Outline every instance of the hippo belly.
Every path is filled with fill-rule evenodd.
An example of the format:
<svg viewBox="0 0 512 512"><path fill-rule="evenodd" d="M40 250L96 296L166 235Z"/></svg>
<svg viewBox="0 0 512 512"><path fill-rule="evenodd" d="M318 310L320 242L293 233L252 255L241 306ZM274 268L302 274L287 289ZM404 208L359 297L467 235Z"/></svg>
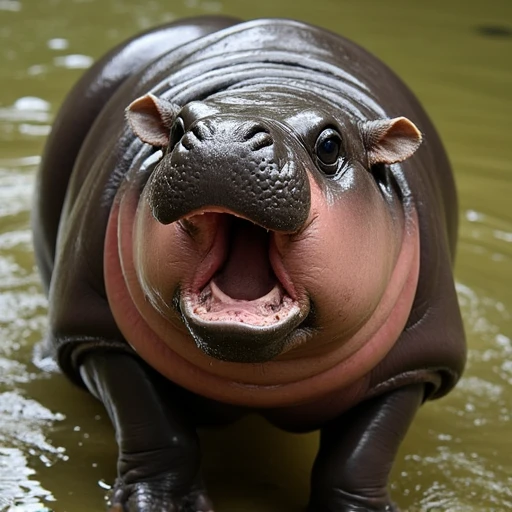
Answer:
<svg viewBox="0 0 512 512"><path fill-rule="evenodd" d="M320 28L290 20L257 20L243 23L229 18L209 17L180 21L142 34L110 52L81 79L65 103L49 139L38 178L34 227L36 255L50 303L49 333L43 347L70 378L103 402L116 428L119 446L119 476L111 497L112 510L213 510L200 478L199 449L194 427L204 419L233 418L252 408L286 430L322 429L322 443L313 471L310 510L394 510L386 490L389 467L420 403L446 394L459 379L465 362L465 341L452 275L457 229L457 204L452 174L442 143L422 107L403 83L380 61L350 41ZM335 430L342 420L343 436ZM118 377L129 376L129 386Z"/></svg>

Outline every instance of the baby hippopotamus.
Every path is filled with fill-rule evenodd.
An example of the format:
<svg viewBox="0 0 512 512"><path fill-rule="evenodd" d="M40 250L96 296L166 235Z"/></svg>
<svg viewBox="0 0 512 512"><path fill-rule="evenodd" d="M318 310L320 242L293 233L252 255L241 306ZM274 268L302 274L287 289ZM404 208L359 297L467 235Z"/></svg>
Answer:
<svg viewBox="0 0 512 512"><path fill-rule="evenodd" d="M84 75L64 103L50 136L38 178L33 222L36 258L49 299L49 332L43 347L69 377L103 402L114 425L119 446L118 476L109 498L111 510L205 512L214 510L201 478L197 427L231 422L254 410L276 426L295 432L321 429L320 447L312 472L309 512L397 511L387 492L388 475L399 446L422 402L445 395L459 379L465 362L465 339L452 275L457 227L457 203L452 173L439 137L414 95L383 63L355 44L329 31L293 20L267 19L245 22L225 17L201 17L168 24L133 38L107 54Z"/></svg>

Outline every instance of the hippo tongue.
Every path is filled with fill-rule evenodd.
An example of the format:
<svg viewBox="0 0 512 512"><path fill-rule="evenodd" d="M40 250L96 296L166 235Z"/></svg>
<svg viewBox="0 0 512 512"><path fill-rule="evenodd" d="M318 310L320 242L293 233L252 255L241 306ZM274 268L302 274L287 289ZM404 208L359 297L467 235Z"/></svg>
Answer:
<svg viewBox="0 0 512 512"><path fill-rule="evenodd" d="M230 230L230 237L227 258L223 266L214 279L216 285L228 296L234 299L251 301L259 298L270 292L276 284L276 279L269 260L269 237L267 231L247 221L234 217Z"/></svg>

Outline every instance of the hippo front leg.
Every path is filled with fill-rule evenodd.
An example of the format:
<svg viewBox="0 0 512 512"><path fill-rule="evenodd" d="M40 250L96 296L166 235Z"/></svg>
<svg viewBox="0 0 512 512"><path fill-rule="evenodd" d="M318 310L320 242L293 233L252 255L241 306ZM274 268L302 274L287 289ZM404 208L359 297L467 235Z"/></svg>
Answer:
<svg viewBox="0 0 512 512"><path fill-rule="evenodd" d="M100 352L88 355L80 369L82 377L91 393L103 402L113 423L119 448L118 467L118 476L110 498L111 512L206 512L212 510L212 506L202 486L199 474L200 459L199 444L194 427L187 421L179 407L171 405L171 397L162 398L154 381L156 376L140 361L128 354L113 352Z"/></svg>
<svg viewBox="0 0 512 512"><path fill-rule="evenodd" d="M387 489L388 477L398 449L423 399L424 385L412 385L366 401L325 426L321 431L320 448L313 467L310 504L309 502L308 512L398 512L397 508L390 500Z"/></svg>

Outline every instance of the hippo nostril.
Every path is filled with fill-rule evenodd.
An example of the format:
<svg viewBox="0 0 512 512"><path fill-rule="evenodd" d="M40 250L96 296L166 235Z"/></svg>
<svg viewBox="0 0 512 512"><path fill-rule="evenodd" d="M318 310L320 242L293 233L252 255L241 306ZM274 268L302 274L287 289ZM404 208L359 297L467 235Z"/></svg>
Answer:
<svg viewBox="0 0 512 512"><path fill-rule="evenodd" d="M215 129L214 130L214 125L208 122L201 120L194 124L194 125L191 129L191 131L194 135L199 141L204 141L204 140L212 137L214 133Z"/></svg>
<svg viewBox="0 0 512 512"><path fill-rule="evenodd" d="M261 149L265 147L272 146L273 140L270 134L261 132L255 135L250 139L249 143L252 150L255 151Z"/></svg>
<svg viewBox="0 0 512 512"><path fill-rule="evenodd" d="M270 146L273 144L273 140L268 129L264 126L258 123L249 123L244 126L245 130L243 137L245 141L247 141L250 146L251 150L255 151L264 147Z"/></svg>
<svg viewBox="0 0 512 512"><path fill-rule="evenodd" d="M244 131L243 137L245 141L249 141L252 138L261 133L269 134L269 130L260 123L247 123L243 125Z"/></svg>
<svg viewBox="0 0 512 512"><path fill-rule="evenodd" d="M182 136L181 141L181 145L187 150L191 150L198 141L202 142L213 137L215 130L214 126L210 123L206 121L202 120L197 122Z"/></svg>

